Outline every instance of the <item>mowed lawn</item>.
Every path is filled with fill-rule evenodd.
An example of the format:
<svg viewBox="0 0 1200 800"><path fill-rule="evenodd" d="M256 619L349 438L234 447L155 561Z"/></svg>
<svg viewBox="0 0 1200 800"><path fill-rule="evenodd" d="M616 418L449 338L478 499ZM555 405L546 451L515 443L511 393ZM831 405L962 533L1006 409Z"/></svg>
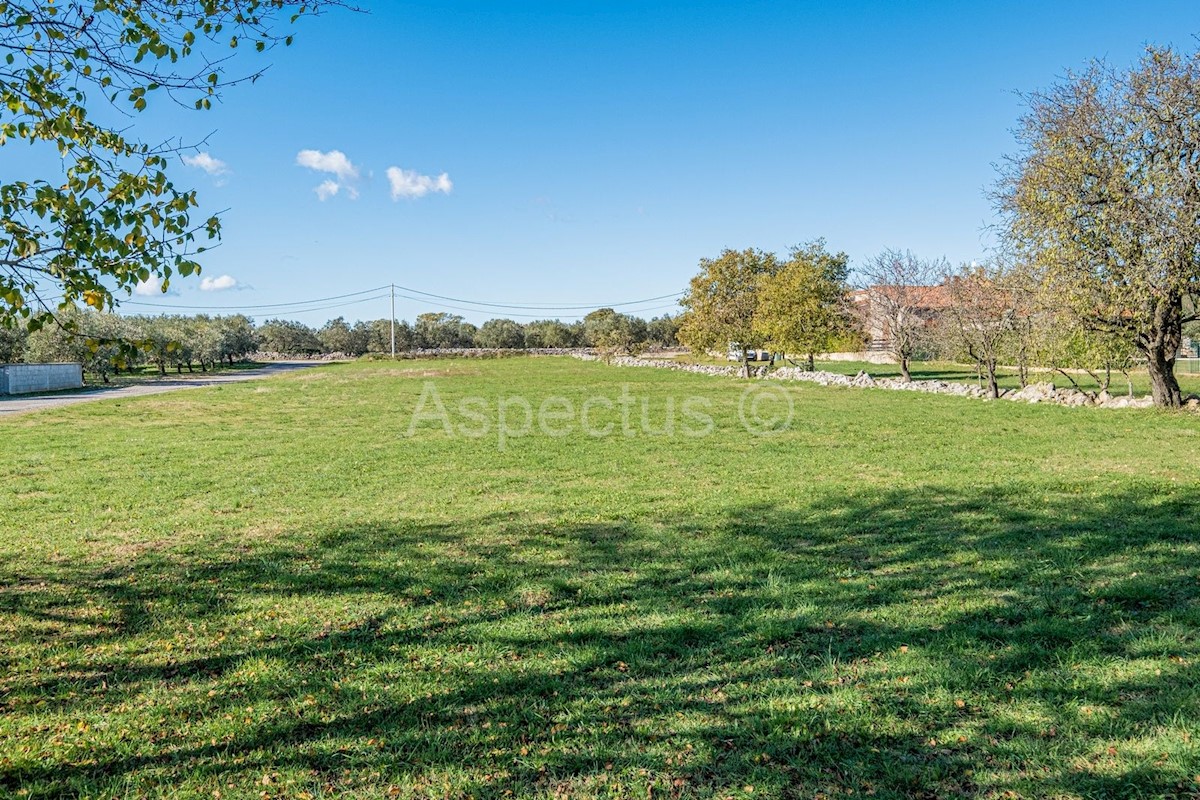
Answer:
<svg viewBox="0 0 1200 800"><path fill-rule="evenodd" d="M768 419L768 436L747 434L738 412L786 409L782 398L746 399L747 381L549 358L333 365L260 381L0 419L0 797L441 798L1183 797L1200 795L1200 416L1065 408L797 384L786 387L794 412L790 427ZM499 439L497 402L516 396L554 412L545 429ZM520 403L506 400L510 428L520 433ZM427 417L407 435L421 395ZM453 429L433 418L440 399Z"/></svg>

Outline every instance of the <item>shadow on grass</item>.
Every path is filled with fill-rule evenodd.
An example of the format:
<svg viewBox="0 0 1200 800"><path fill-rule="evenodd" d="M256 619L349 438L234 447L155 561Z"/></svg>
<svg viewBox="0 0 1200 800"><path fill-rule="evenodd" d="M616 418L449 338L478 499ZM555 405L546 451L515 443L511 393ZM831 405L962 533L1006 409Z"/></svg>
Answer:
<svg viewBox="0 0 1200 800"><path fill-rule="evenodd" d="M112 793L115 786L147 793L164 786L256 788L264 773L296 791L427 796L725 796L756 787L757 796L802 797L851 791L889 798L992 795L1177 796L1195 791L1200 714L1196 632L1200 617L1195 497L1144 490L1086 500L1064 493L1042 498L995 486L972 494L932 489L859 497L821 497L794 509L742 507L724 516L540 527L503 514L448 525L391 524L294 533L257 546L235 545L205 558L148 552L135 563L98 569L64 566L29 576L1 567L0 613L7 621L0 787L45 795Z"/></svg>

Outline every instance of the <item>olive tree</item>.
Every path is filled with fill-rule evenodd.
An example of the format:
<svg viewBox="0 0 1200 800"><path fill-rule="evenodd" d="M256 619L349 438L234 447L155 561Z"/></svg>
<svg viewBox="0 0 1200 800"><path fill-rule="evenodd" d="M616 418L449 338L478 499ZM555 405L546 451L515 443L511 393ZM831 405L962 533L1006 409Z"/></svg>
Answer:
<svg viewBox="0 0 1200 800"><path fill-rule="evenodd" d="M477 347L501 349L519 349L524 347L525 339L525 334L521 325L513 320L504 318L485 321L479 328L474 337L474 342Z"/></svg>
<svg viewBox="0 0 1200 800"><path fill-rule="evenodd" d="M130 352L119 343L136 334L129 322L122 317L74 306L59 310L63 324L44 327L29 334L26 341L23 356L28 362L79 362L88 373L98 376L107 384L109 374L123 366L131 366Z"/></svg>
<svg viewBox="0 0 1200 800"><path fill-rule="evenodd" d="M1151 47L1131 70L1119 71L1097 63L1048 90L1028 95L1028 110L1016 134L1022 149L1004 167L998 199L1007 216L1010 238L1037 269L1043 286L1088 329L1115 335L1129 343L1145 360L1156 406L1179 407L1183 398L1173 370L1186 323L1198 318L1189 300L1200 291L1200 54L1181 55L1168 48Z"/></svg>
<svg viewBox="0 0 1200 800"><path fill-rule="evenodd" d="M588 346L599 349L609 356L619 353L633 353L641 348L647 338L647 324L642 318L620 313L611 308L603 308L589 313L583 320L584 341Z"/></svg>
<svg viewBox="0 0 1200 800"><path fill-rule="evenodd" d="M664 315L652 318L647 323L647 343L665 348L673 347L678 345L678 339L679 317L665 314Z"/></svg>
<svg viewBox="0 0 1200 800"><path fill-rule="evenodd" d="M218 351L221 359L226 360L231 367L236 361L245 358L257 350L259 345L257 333L254 324L247 316L239 315L224 316L215 318L213 322L218 334Z"/></svg>
<svg viewBox="0 0 1200 800"><path fill-rule="evenodd" d="M26 345L27 334L25 330L15 327L11 328L0 326L0 363L12 363L21 361L24 356Z"/></svg>
<svg viewBox="0 0 1200 800"><path fill-rule="evenodd" d="M257 333L260 346L264 351L292 355L315 354L324 352L324 348L315 331L308 326L297 321L274 319L265 322L259 327Z"/></svg>
<svg viewBox="0 0 1200 800"><path fill-rule="evenodd" d="M536 320L528 323L524 326L525 338L525 347L532 348L566 348L578 346L580 342L576 330L569 325L558 320Z"/></svg>

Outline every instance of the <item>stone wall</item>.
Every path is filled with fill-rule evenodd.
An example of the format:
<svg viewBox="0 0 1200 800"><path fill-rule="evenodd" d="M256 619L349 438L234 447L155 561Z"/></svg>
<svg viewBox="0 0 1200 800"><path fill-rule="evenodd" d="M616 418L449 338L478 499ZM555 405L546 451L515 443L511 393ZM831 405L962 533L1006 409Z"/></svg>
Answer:
<svg viewBox="0 0 1200 800"><path fill-rule="evenodd" d="M77 363L52 363L50 364L20 364L0 365L0 395L11 395L81 388L83 384L82 365Z"/></svg>
<svg viewBox="0 0 1200 800"><path fill-rule="evenodd" d="M963 382L932 380L904 381L898 378L874 378L865 372L850 376L822 371L809 371L796 367L770 368L762 366L751 369L751 377L763 379L810 382L825 386L945 394L990 401L986 391L977 385ZM1033 383L1020 390L1002 390L1000 399L1016 402L1051 404L1072 407L1127 408L1150 408L1154 403L1149 395L1135 398L1106 392L1090 393L1071 388L1056 387L1052 382ZM647 358L618 357L608 360L613 365L631 367L661 368L708 375L738 377L744 375L740 366L713 366ZM1200 398L1190 396L1186 405L1189 410L1200 411ZM585 360L600 360L596 354L574 353L575 357Z"/></svg>

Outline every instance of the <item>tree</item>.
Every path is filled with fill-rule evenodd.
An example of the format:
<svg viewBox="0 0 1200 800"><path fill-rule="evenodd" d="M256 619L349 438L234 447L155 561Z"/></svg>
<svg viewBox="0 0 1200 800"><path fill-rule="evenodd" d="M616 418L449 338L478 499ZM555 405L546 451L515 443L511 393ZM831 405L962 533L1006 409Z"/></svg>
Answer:
<svg viewBox="0 0 1200 800"><path fill-rule="evenodd" d="M491 319L481 325L474 337L475 346L485 348L508 349L519 349L524 347L525 339L525 332L520 324L510 319Z"/></svg>
<svg viewBox="0 0 1200 800"><path fill-rule="evenodd" d="M27 335L24 330L15 326L11 328L0 326L0 364L20 362L24 355Z"/></svg>
<svg viewBox="0 0 1200 800"><path fill-rule="evenodd" d="M86 372L99 376L106 384L116 365L126 363L127 352L117 343L130 337L133 332L128 321L118 316L72 306L59 311L64 324L44 327L28 335L24 355L29 362L80 362Z"/></svg>
<svg viewBox="0 0 1200 800"><path fill-rule="evenodd" d="M352 342L353 334L351 327L347 324L344 317L339 317L328 321L317 331L316 335L325 351L336 353L351 354L353 346Z"/></svg>
<svg viewBox="0 0 1200 800"><path fill-rule="evenodd" d="M258 337L261 348L268 352L299 355L321 353L324 349L315 331L302 323L295 321L273 319L265 322L258 330Z"/></svg>
<svg viewBox="0 0 1200 800"><path fill-rule="evenodd" d="M460 316L444 312L426 312L417 316L414 326L414 336L417 347L427 349L471 347L474 342L475 326L467 322Z"/></svg>
<svg viewBox="0 0 1200 800"><path fill-rule="evenodd" d="M1007 276L1003 269L993 265L973 264L963 266L960 270L947 276L944 283L948 296L943 318L952 336L966 354L976 365L981 376L986 376L989 396L994 399L1000 397L996 374L1000 356L1013 332L1016 312L1016 301L1014 291L1007 283Z"/></svg>
<svg viewBox="0 0 1200 800"><path fill-rule="evenodd" d="M1000 181L999 202L1008 219L1008 236L1038 270L1043 285L1089 329L1118 335L1138 350L1146 361L1155 405L1178 408L1183 398L1173 370L1186 322L1198 318L1189 301L1200 288L1200 53L1184 57L1167 48L1150 47L1139 63L1125 74L1098 63L1047 91L1032 94L1017 134L1022 150L1009 161Z"/></svg>
<svg viewBox="0 0 1200 800"><path fill-rule="evenodd" d="M685 309L680 319L678 339L696 353L720 348L723 353L735 344L740 348L745 372L749 377L749 350L762 344L763 336L754 324L758 306L758 291L763 279L777 272L780 265L774 254L752 249L741 251L726 249L717 259L701 259L699 273L692 280L680 303Z"/></svg>
<svg viewBox="0 0 1200 800"><path fill-rule="evenodd" d="M568 348L578 346L580 342L574 329L569 325L558 320L538 320L525 324L525 347L530 348Z"/></svg>
<svg viewBox="0 0 1200 800"><path fill-rule="evenodd" d="M138 341L139 346L145 355L145 359L156 367L160 375L165 375L167 366L173 362L172 352L179 346L175 338L177 331L173 330L170 320L164 316L138 316L128 318L132 333Z"/></svg>
<svg viewBox="0 0 1200 800"><path fill-rule="evenodd" d="M213 321L219 336L219 349L220 357L228 362L231 367L236 361L244 358L257 350L259 346L257 333L251 320L243 315L232 315L224 317L218 317Z"/></svg>
<svg viewBox="0 0 1200 800"><path fill-rule="evenodd" d="M60 158L62 169L43 175L11 175L0 187L0 325L22 320L33 331L53 319L54 308L65 312L77 302L97 309L113 307L118 295L157 275L165 291L174 276L198 273L202 241L219 237L219 219L195 220L196 192L176 188L167 175L168 162L185 149L178 144L150 145L137 140L127 125L117 129L97 122L91 113L97 103L112 102L121 116L143 111L155 95L167 95L177 102L204 110L220 98L221 89L259 75L231 76L225 73L229 50L248 45L258 51L292 43L292 36L276 30L282 18L295 19L341 3L337 0L309 0L303 4L280 0L28 0L0 3L0 144L21 140Z"/></svg>
<svg viewBox="0 0 1200 800"><path fill-rule="evenodd" d="M677 346L679 342L677 337L679 325L679 317L665 314L661 316L652 318L647 324L647 340L650 344L665 348L669 348Z"/></svg>
<svg viewBox="0 0 1200 800"><path fill-rule="evenodd" d="M941 304L939 300L940 288L934 284L948 269L944 259L930 260L920 259L910 251L903 252L889 249L870 259L859 271L864 284L865 312L864 327L868 336L883 340L889 353L900 366L903 381L911 381L910 362L927 342L930 331L930 322Z"/></svg>
<svg viewBox="0 0 1200 800"><path fill-rule="evenodd" d="M808 371L815 369L815 353L832 351L837 343L850 337L855 326L850 314L847 283L849 258L843 251L833 255L827 251L824 240L819 239L805 245L793 248L789 259L773 274L766 276L761 285L754 323L756 330L775 352L806 354Z"/></svg>
<svg viewBox="0 0 1200 800"><path fill-rule="evenodd" d="M360 323L354 327L356 331L362 326L362 333L366 338L366 347L365 352L391 354L393 322L387 319L380 319L365 323ZM417 341L416 333L413 328L407 321L399 320L394 322L395 344L397 351L408 350L421 346Z"/></svg>
<svg viewBox="0 0 1200 800"><path fill-rule="evenodd" d="M1043 298L1032 325L1032 349L1039 365L1063 376L1077 389L1082 390L1072 373L1082 371L1092 378L1102 392L1110 389L1112 371L1120 372L1125 376L1130 396L1134 393L1129 372L1134 365L1136 350L1127 338L1115 333L1101 330L1086 325L1081 318L1062 305L1058 298Z"/></svg>
<svg viewBox="0 0 1200 800"><path fill-rule="evenodd" d="M645 321L636 317L619 313L611 308L603 308L589 313L582 321L584 341L587 346L603 350L607 356L619 353L633 353L646 341L647 329Z"/></svg>

